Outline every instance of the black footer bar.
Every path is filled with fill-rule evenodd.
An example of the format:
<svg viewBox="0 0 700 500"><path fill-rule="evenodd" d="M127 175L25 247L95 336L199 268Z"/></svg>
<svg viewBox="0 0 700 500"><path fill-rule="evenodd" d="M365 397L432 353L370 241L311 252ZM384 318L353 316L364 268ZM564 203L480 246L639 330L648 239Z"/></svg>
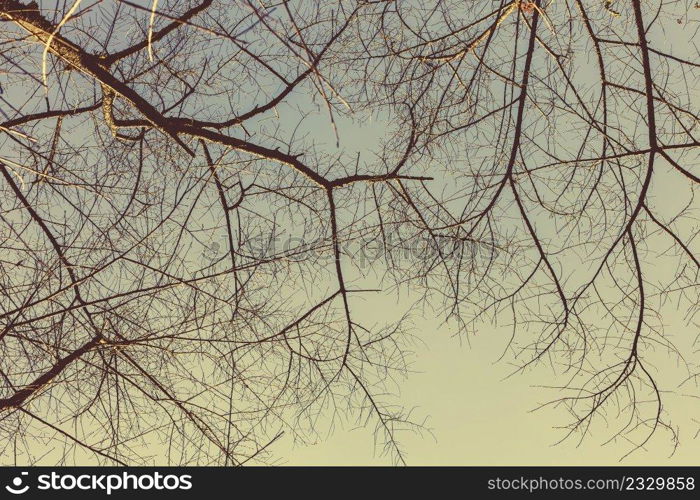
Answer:
<svg viewBox="0 0 700 500"><path fill-rule="evenodd" d="M0 467L0 498L161 498L165 499L192 498L207 500L282 495L298 498L380 498L401 495L434 498L477 495L497 498L516 496L536 497L593 494L597 496L628 495L657 496L699 496L700 468L694 467L417 467L395 468L367 467L247 467L243 468L201 467ZM200 498L204 493L212 498Z"/></svg>

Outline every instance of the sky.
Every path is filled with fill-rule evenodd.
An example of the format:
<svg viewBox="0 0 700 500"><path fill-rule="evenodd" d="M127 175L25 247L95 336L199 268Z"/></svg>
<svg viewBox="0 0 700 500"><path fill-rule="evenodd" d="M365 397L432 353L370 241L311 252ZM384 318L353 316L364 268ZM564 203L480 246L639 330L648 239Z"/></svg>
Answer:
<svg viewBox="0 0 700 500"><path fill-rule="evenodd" d="M502 356L511 335L509 328L483 323L472 336L461 334L430 311L418 310L415 314L415 332L421 342L415 344L413 371L399 387L399 399L419 420L426 417L429 433L407 432L400 436L400 443L410 465L696 465L700 451L700 422L697 418L700 408L696 385L680 385L684 375L678 359L660 349L650 355L656 373L675 376L664 378L664 408L672 415L671 420L679 434L679 444L675 448L667 433L659 432L641 449L627 456L632 447L624 438L609 441L616 421L614 415L606 415L609 421L599 422L582 442L576 436L562 441L571 418L563 408L541 407L559 393L552 387L565 380L542 365L523 373L514 373L517 366L509 356ZM280 463L291 465L384 465L392 463L390 457L382 453L373 436L373 425L347 418L338 420L331 432L322 435L313 443L296 443L289 435L279 443ZM689 203L697 211L699 206L683 177L673 173L664 162L659 162L658 170L665 173L655 177L648 197L668 215ZM693 40L700 9L679 15L678 29L650 31L650 43L655 49L697 59L697 43ZM666 334L673 341L693 351L692 341L700 330L698 323L688 319L672 302L664 306L662 316ZM341 131L341 144L348 149L366 147L376 123ZM393 307L399 309L409 301L404 297L366 304L363 317L380 317ZM672 274L677 264L671 259L658 259L647 271L651 281ZM577 81L597 80L592 66L583 64L576 75ZM690 220L678 223L680 233L689 235L698 230L698 222ZM656 239L649 242L653 251L668 248L669 242ZM564 262L573 269L584 267L573 254ZM684 157L689 165L698 165L697 151ZM687 97L689 102L700 102L700 92ZM582 54L581 58L590 60L593 54ZM450 177L446 174L442 181L449 185ZM691 242L691 248L699 248L696 240ZM658 66L653 71L665 71L666 67ZM672 79L681 78L681 74L671 74ZM319 126L314 133L324 136ZM335 140L328 134L327 143ZM539 227L546 229L546 221Z"/></svg>
<svg viewBox="0 0 700 500"><path fill-rule="evenodd" d="M566 383L567 375L540 365L521 373L516 370L519 364L506 349L513 333L502 318L498 324L483 320L473 332L460 331L453 323L445 323L437 308L416 306L411 291L390 290L378 295L353 297L353 312L367 325L381 325L409 310L414 338L410 345L410 374L389 387L391 400L407 408L415 421L424 422L424 429L403 431L397 436L408 465L686 465L697 464L700 422L696 418L700 404L696 385L679 386L685 375L678 359L660 348L647 354L654 371L664 375L664 405L679 433L679 445L675 450L666 432L658 432L644 448L627 455L632 445L622 437L611 441L617 415L603 415L582 442L575 436L563 440L571 417L563 407L541 406L561 394L555 387ZM387 465L394 462L374 439L374 424L352 414L326 413L318 421L319 435L306 442L296 442L288 433L271 448L273 463L292 465ZM352 121L336 116L341 146L335 146L336 137L324 106L317 106L298 128L299 135L309 134L318 148L353 158L359 153L371 163L372 154L380 148L383 131L393 125L390 118L358 112ZM654 178L649 197L669 214L688 203L700 209L685 181L660 161L658 170L667 172ZM683 317L673 302L664 304L662 318L667 336L684 349L698 349L691 344L700 329L696 321ZM690 28L650 33L654 47L691 58L697 55ZM380 266L354 266L344 259L348 280L358 287L382 286ZM295 94L276 112L282 135L297 126L295 110L313 108L304 96ZM675 270L674 259L658 259L647 272L650 280L665 277ZM438 182L447 189L460 181L442 169ZM562 262L576 271L584 267L574 252ZM537 221L542 232L555 234L558 226L543 219ZM688 235L697 230L697 222L679 223L678 231ZM334 286L332 273L329 281L312 283L317 294ZM698 21L699 9L687 14L684 22L691 26ZM653 238L648 243L661 251L669 243ZM193 247L193 260L206 251L207 240L202 247ZM594 74L579 75L579 81L595 82ZM16 99L21 89L12 89L6 95ZM591 71L591 66L581 63L581 72ZM697 156L687 155L686 160L697 164ZM688 96L691 102L700 100L700 94Z"/></svg>

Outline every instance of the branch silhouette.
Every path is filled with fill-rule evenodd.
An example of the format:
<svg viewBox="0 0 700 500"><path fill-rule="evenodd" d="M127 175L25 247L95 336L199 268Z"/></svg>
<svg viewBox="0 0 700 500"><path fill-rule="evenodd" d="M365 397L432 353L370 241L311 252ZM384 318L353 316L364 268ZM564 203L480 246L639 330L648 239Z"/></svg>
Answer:
<svg viewBox="0 0 700 500"><path fill-rule="evenodd" d="M267 2L244 0L160 0L156 10L125 0L87 4L0 0L0 121L0 430L19 437L0 449L2 460L59 461L80 464L239 464L276 461L276 444L282 434L303 443L329 431L341 415L373 428L379 445L397 463L411 462L400 439L404 432L429 432L425 419L402 406L397 389L410 372L416 320L425 310L463 336L506 326L503 357L515 362L514 373L547 367L555 394L546 404L569 418L556 437L581 441L603 430L624 457L658 439L679 445L680 426L669 397L697 397L698 231L698 60L692 46L698 11L690 0L670 3L592 1L406 2L354 0ZM662 45L672 30L675 43Z"/></svg>

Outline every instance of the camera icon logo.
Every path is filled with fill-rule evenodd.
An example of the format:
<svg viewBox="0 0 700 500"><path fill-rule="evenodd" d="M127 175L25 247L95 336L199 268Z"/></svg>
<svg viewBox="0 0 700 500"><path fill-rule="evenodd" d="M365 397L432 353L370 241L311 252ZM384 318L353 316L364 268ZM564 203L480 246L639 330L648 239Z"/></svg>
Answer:
<svg viewBox="0 0 700 500"><path fill-rule="evenodd" d="M28 491L30 485L24 485L22 488L23 480L23 476L27 476L29 472L21 472L21 476L15 477L12 481L12 485L6 485L5 487L7 491L13 494L18 495L23 494Z"/></svg>

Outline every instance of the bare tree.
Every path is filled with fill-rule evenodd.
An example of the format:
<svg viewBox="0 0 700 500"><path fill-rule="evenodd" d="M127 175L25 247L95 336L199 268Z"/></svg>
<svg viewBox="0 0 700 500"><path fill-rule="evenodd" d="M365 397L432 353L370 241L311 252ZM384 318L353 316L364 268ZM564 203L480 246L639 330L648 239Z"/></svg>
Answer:
<svg viewBox="0 0 700 500"><path fill-rule="evenodd" d="M632 452L658 434L677 440L663 396L683 382L683 392L697 398L698 269L695 189L698 182L698 54L694 42L700 12L694 2L625 0L436 1L71 0L35 3L0 0L1 112L0 181L0 419L4 463L240 464L269 458L282 431L302 440L316 433L318 420L345 411L374 426L385 450L401 463L398 432L424 428L391 396L393 383L407 372L412 308L430 307L466 335L493 322L513 326L507 352L523 369L547 364L564 380L551 404L568 408L573 418L565 435L582 439L603 419ZM358 312L358 302L395 295L405 296L406 317L375 326ZM669 302L690 328L678 344L665 332L663 306ZM683 380L667 377L653 365L660 356L682 366ZM666 49L661 42L672 30L676 44ZM676 195L672 201L657 192L665 185Z"/></svg>

